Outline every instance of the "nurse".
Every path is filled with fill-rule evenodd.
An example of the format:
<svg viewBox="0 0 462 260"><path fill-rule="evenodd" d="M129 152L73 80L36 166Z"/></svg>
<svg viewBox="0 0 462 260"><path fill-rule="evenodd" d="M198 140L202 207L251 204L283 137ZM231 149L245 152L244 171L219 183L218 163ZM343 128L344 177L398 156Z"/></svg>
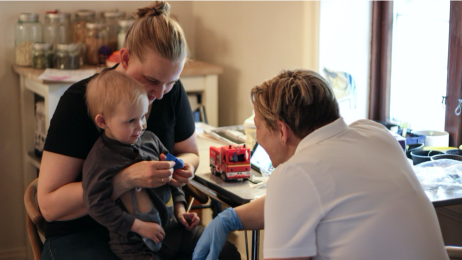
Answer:
<svg viewBox="0 0 462 260"><path fill-rule="evenodd" d="M316 72L304 70L284 71L252 89L251 98L254 106L257 141L268 153L275 168L267 183L266 196L234 209L229 208L222 212L207 226L194 251L193 259L215 259L228 233L233 230L246 229L265 229L264 234L263 254L265 259L353 259L358 260L385 259L448 259L434 208L426 196L400 146L393 136L381 125L369 120L359 120L348 126L339 114L338 105L333 92L326 80Z"/></svg>

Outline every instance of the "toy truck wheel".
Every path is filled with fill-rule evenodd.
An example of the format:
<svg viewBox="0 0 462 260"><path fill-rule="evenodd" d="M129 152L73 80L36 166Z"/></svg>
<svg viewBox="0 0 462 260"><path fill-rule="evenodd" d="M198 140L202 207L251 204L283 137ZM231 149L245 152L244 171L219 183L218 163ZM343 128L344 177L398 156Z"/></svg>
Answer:
<svg viewBox="0 0 462 260"><path fill-rule="evenodd" d="M215 166L211 166L211 173L216 176L220 176L221 174L217 171Z"/></svg>
<svg viewBox="0 0 462 260"><path fill-rule="evenodd" d="M229 180L225 172L224 171L221 175L222 179L227 182L228 180L229 182Z"/></svg>

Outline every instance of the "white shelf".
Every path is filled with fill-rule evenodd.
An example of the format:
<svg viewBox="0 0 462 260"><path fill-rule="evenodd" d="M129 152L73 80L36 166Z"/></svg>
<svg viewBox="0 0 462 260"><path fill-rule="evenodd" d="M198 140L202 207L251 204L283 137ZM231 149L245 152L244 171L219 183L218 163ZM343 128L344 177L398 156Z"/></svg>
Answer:
<svg viewBox="0 0 462 260"><path fill-rule="evenodd" d="M26 158L28 162L38 169L40 168L41 160L41 159L36 156L35 153L36 152L28 152L27 154L27 158Z"/></svg>

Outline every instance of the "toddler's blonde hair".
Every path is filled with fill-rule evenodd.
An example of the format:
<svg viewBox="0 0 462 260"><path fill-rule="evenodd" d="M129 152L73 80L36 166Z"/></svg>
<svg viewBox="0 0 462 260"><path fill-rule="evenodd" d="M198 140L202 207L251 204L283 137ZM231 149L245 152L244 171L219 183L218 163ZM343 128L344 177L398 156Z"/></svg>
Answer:
<svg viewBox="0 0 462 260"><path fill-rule="evenodd" d="M131 105L139 103L143 98L147 98L147 93L145 88L141 83L121 72L114 70L106 70L91 79L87 86L86 93L86 101L88 109L88 113L94 121L97 114L101 114L107 117L111 117L113 114L117 105L122 101L129 101Z"/></svg>

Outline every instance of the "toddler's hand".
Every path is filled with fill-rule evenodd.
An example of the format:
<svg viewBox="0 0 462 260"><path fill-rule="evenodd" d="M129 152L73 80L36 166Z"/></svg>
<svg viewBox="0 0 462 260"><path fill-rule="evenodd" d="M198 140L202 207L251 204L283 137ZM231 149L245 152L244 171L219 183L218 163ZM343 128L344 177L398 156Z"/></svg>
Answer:
<svg viewBox="0 0 462 260"><path fill-rule="evenodd" d="M182 212L184 213L179 213L177 217L177 220L185 226L187 230L191 231L192 230L197 226L200 221L200 219L197 215L196 213L190 213Z"/></svg>
<svg viewBox="0 0 462 260"><path fill-rule="evenodd" d="M158 224L154 222L150 222L142 221L138 219L135 219L135 221L133 225L131 230L138 233L139 234L144 237L152 239L156 244L157 244L164 239L165 235L165 233L161 225Z"/></svg>

